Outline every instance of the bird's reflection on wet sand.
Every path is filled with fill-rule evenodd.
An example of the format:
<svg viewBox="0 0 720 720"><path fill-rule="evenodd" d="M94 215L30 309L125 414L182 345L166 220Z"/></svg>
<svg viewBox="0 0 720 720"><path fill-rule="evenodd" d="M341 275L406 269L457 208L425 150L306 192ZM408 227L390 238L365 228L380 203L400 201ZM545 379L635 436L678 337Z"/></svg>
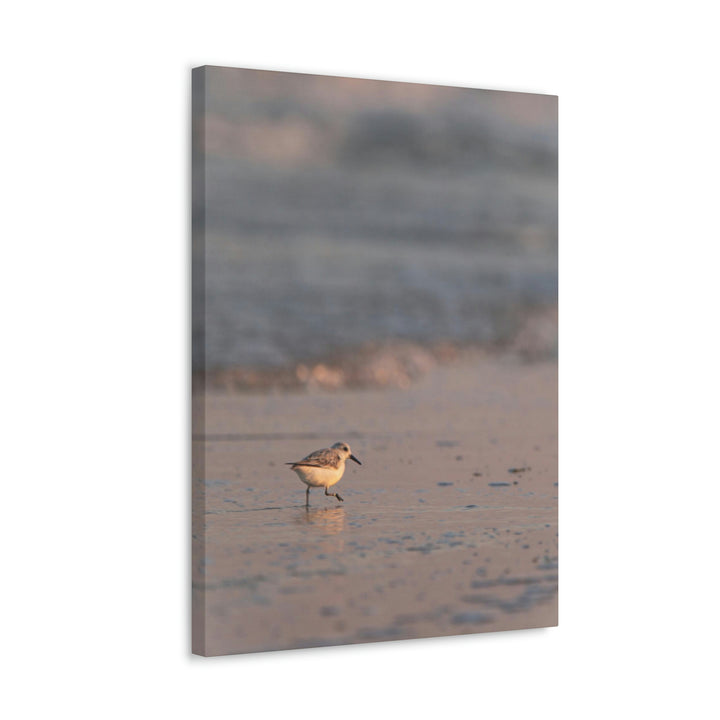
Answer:
<svg viewBox="0 0 720 720"><path fill-rule="evenodd" d="M309 526L312 530L324 535L334 535L339 533L344 529L346 513L344 507L304 507L296 514L295 521L297 524Z"/></svg>

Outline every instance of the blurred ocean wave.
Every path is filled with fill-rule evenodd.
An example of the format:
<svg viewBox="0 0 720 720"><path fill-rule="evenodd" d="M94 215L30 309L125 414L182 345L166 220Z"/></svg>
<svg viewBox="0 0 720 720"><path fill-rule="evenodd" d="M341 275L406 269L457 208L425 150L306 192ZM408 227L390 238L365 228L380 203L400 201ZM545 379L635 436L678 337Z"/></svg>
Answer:
<svg viewBox="0 0 720 720"><path fill-rule="evenodd" d="M242 369L274 375L331 358L369 347L435 347L443 343L457 346L508 347L527 330L528 319L542 315L557 304L557 105L554 97L213 68L207 74L204 129L205 205L194 209L194 222L203 221L204 243L194 246L197 269L193 314L193 367L217 372Z"/></svg>

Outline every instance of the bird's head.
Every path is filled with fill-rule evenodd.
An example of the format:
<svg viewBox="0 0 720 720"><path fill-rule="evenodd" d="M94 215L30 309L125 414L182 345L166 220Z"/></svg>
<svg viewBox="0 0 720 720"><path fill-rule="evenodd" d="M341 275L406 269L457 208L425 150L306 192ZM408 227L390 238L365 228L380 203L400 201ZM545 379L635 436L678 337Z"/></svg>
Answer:
<svg viewBox="0 0 720 720"><path fill-rule="evenodd" d="M331 448L338 450L344 459L350 459L360 465L362 464L352 453L350 447L347 443L343 442L336 442Z"/></svg>

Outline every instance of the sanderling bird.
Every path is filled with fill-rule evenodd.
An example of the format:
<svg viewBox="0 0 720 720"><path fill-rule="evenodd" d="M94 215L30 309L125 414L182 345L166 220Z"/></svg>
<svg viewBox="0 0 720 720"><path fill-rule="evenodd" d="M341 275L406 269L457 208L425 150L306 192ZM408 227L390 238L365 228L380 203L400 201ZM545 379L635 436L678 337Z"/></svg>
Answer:
<svg viewBox="0 0 720 720"><path fill-rule="evenodd" d="M309 506L309 494L311 487L325 487L325 496L335 496L341 503L343 499L338 493L329 493L328 488L336 484L344 474L346 459L350 459L361 465L362 464L351 452L349 445L343 442L337 442L330 448L326 448L313 452L298 462L286 463L308 487L306 491L306 506Z"/></svg>

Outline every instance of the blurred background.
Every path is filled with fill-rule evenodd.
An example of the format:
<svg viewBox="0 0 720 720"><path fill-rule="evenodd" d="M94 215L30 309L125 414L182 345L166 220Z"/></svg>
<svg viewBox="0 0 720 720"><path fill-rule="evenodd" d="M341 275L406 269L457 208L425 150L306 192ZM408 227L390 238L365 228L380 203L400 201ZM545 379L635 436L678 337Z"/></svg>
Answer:
<svg viewBox="0 0 720 720"><path fill-rule="evenodd" d="M551 96L226 68L206 67L194 73L194 147L204 169L204 194L194 195L193 369L207 374L209 385L232 390L282 388L405 385L430 366L471 348L515 354L527 361L557 357L557 97Z"/></svg>

